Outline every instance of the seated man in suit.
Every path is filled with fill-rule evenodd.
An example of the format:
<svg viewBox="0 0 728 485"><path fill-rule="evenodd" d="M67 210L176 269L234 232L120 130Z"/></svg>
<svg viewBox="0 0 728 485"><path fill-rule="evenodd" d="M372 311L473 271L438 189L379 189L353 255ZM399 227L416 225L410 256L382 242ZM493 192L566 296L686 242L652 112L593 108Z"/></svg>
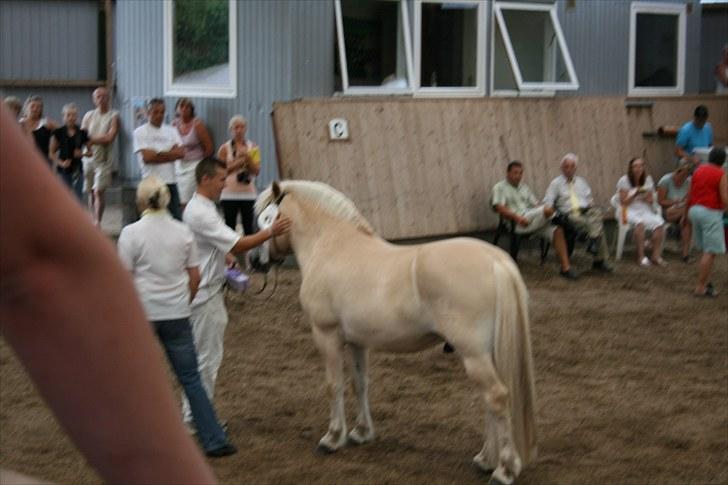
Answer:
<svg viewBox="0 0 728 485"><path fill-rule="evenodd" d="M604 232L601 210L593 205L594 203L589 184L582 177L576 176L578 157L572 152L563 157L560 165L562 174L555 178L548 187L544 199L544 204L549 208L555 209L559 213L556 217L560 219L564 219L577 230L587 233L589 240L588 251L594 255L593 269L607 273L612 271L611 267L607 264L608 250Z"/></svg>
<svg viewBox="0 0 728 485"><path fill-rule="evenodd" d="M491 202L495 211L499 213L503 219L515 221L515 232L519 234L527 234L536 233L545 238L552 240L561 265L560 275L571 280L578 278L571 268L563 228L552 224L550 220L555 212L553 208L538 204L538 200L528 186L521 183L523 175L523 164L519 161L513 161L508 164L506 178L494 185Z"/></svg>

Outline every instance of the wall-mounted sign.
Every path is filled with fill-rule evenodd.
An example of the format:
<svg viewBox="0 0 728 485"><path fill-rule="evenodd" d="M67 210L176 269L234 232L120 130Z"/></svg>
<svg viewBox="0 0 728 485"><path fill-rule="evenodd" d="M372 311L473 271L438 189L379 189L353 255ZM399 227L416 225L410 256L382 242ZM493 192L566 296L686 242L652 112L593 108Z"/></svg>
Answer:
<svg viewBox="0 0 728 485"><path fill-rule="evenodd" d="M329 121L329 132L330 140L349 140L349 135L348 124L346 120L341 118L337 118Z"/></svg>

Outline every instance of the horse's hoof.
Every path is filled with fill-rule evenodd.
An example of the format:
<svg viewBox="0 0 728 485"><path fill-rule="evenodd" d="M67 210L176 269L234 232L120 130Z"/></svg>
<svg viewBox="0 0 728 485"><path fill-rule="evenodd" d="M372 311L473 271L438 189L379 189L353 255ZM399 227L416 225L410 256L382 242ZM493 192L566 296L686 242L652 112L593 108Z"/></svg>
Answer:
<svg viewBox="0 0 728 485"><path fill-rule="evenodd" d="M374 436L374 432L360 432L358 426L350 432L347 437L347 443L358 446L366 443L373 440Z"/></svg>
<svg viewBox="0 0 728 485"><path fill-rule="evenodd" d="M315 449L315 454L319 455L324 456L332 454L336 452L336 450L324 444L318 444L316 448Z"/></svg>
<svg viewBox="0 0 728 485"><path fill-rule="evenodd" d="M472 463L473 466L478 472L488 476L491 476L495 469L494 467L490 467L479 462L474 460Z"/></svg>

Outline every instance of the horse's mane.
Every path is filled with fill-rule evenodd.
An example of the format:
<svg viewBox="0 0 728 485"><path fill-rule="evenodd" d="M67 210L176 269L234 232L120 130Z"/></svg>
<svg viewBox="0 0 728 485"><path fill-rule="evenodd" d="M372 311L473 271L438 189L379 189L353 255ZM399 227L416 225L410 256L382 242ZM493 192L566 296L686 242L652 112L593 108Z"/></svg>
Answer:
<svg viewBox="0 0 728 485"><path fill-rule="evenodd" d="M373 228L363 215L358 210L352 201L343 194L325 183L313 181L291 180L278 182L283 193L292 194L304 200L315 208L337 219L350 222L365 233L374 234ZM255 213L258 214L275 199L271 187L267 187L258 197L255 204Z"/></svg>

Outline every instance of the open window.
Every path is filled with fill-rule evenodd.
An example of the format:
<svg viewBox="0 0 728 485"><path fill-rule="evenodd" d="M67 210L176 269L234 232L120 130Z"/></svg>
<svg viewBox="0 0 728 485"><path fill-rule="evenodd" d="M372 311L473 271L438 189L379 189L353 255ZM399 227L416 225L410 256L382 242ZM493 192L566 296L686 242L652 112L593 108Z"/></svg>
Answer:
<svg viewBox="0 0 728 485"><path fill-rule="evenodd" d="M558 90L576 90L579 86L577 78L557 15L555 4L495 2L493 10L494 14L491 64L491 89L494 94L548 93Z"/></svg>
<svg viewBox="0 0 728 485"><path fill-rule="evenodd" d="M417 0L415 4L415 79L416 93L421 95L454 96L484 96L485 3L477 0Z"/></svg>
<svg viewBox="0 0 728 485"><path fill-rule="evenodd" d="M164 0L164 74L165 96L227 97L235 97L237 85L236 66L236 0Z"/></svg>
<svg viewBox="0 0 728 485"><path fill-rule="evenodd" d="M387 94L412 93L411 47L408 14L405 2L398 0L335 0L335 6L337 33L337 81L345 94Z"/></svg>
<svg viewBox="0 0 728 485"><path fill-rule="evenodd" d="M685 43L686 33L685 4L634 2L631 4L630 25L629 80L629 95L681 95L684 91Z"/></svg>

